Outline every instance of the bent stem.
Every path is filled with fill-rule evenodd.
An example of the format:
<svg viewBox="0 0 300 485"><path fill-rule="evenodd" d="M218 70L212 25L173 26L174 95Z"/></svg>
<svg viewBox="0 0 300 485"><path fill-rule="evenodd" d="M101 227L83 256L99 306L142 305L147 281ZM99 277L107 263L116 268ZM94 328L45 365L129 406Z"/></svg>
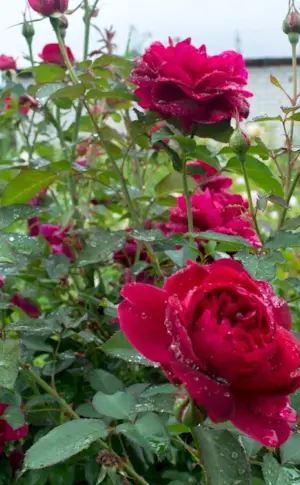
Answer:
<svg viewBox="0 0 300 485"><path fill-rule="evenodd" d="M28 374L35 383L43 389L48 394L52 396L66 413L66 414L75 419L81 419L80 417L63 398L59 396L58 392L49 385L37 374L34 371L31 367L26 364L23 367L24 371ZM138 474L135 471L128 463L123 464L123 469L135 480L137 484L142 485L149 485L149 483L145 480ZM106 443L102 440L98 438L97 442L102 449L110 450L114 453Z"/></svg>
<svg viewBox="0 0 300 485"><path fill-rule="evenodd" d="M300 172L298 172L295 177L293 182L290 188L289 192L287 196L286 205L282 211L278 226L278 230L280 230L283 226L287 213L289 209L289 204L295 190L298 182L300 178Z"/></svg>
<svg viewBox="0 0 300 485"><path fill-rule="evenodd" d="M184 162L182 175L184 192L186 200L187 213L188 221L188 232L191 234L193 233L193 219L191 202L191 198L188 185L188 181L187 168L186 162ZM190 240L192 236L190 235Z"/></svg>
<svg viewBox="0 0 300 485"><path fill-rule="evenodd" d="M246 187L247 194L250 212L255 228L256 231L259 238L262 243L264 242L259 228L253 204L250 185L246 168L246 165L245 156L240 155L239 158L241 165L243 175Z"/></svg>

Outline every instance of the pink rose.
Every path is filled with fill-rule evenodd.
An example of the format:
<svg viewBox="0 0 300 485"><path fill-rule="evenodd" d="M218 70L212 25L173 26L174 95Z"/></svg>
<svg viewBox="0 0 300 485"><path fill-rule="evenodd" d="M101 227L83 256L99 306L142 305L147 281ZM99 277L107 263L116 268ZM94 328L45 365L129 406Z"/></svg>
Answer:
<svg viewBox="0 0 300 485"><path fill-rule="evenodd" d="M121 327L131 344L148 359L159 363L171 381L177 384L183 384L198 405L205 408L210 419L215 422L230 421L243 432L268 447L279 447L288 439L292 432L291 426L297 422L297 414L290 406L289 395L300 387L300 344L290 331L291 317L287 303L275 294L268 283L254 280L237 261L222 259L204 267L192 262L187 267L167 279L162 289L141 283L133 283L125 286L122 291L124 301L120 303L118 310Z"/></svg>
<svg viewBox="0 0 300 485"><path fill-rule="evenodd" d="M239 194L233 194L223 190L219 192L206 188L204 192L198 189L191 198L194 232L211 231L234 236L240 236L248 240L254 247L261 247L261 244L253 228L252 223L248 209L248 204ZM168 223L161 223L157 224L157 228L161 230L168 236L174 233L184 233L188 232L188 225L186 204L186 200L184 196L177 197L177 207L171 207L169 210L169 219Z"/></svg>
<svg viewBox="0 0 300 485"><path fill-rule="evenodd" d="M142 108L158 112L164 120L173 117L177 118L187 130L191 129L194 123L210 124L225 120L229 120L238 114L241 119L247 118L249 111L249 104L246 98L251 97L252 93L245 91L244 87L247 83L248 75L242 55L232 51L225 51L218 55L208 56L204 44L199 49L191 45L191 38L175 44L169 39L169 45L165 46L159 42L153 43L138 62L132 73L131 80L137 87L135 93L140 99L139 103Z"/></svg>
<svg viewBox="0 0 300 485"><path fill-rule="evenodd" d="M212 190L219 191L231 187L232 183L233 182L231 178L223 175L218 175L218 171L213 167L205 162L200 160L195 160L186 163L188 167L199 167L206 172L202 174L190 174L193 178L200 186L202 190L208 188Z"/></svg>
<svg viewBox="0 0 300 485"><path fill-rule="evenodd" d="M33 10L34 10L38 13L44 16L50 16L54 14L55 13L64 13L68 8L68 6L69 0L28 0L29 4Z"/></svg>
<svg viewBox="0 0 300 485"><path fill-rule="evenodd" d="M0 58L0 71L11 70L9 69L15 70L17 69L16 62L14 58L9 56L3 55L1 55Z"/></svg>

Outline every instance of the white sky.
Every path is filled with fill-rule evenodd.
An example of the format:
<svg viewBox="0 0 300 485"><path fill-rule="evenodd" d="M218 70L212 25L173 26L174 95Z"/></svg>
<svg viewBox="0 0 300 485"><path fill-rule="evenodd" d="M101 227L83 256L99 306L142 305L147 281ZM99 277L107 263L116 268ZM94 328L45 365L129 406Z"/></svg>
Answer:
<svg viewBox="0 0 300 485"><path fill-rule="evenodd" d="M94 19L96 24L101 28L113 25L117 32L117 42L120 52L124 51L130 25L134 25L140 34L151 32L153 40L166 41L168 36L185 38L191 36L195 45L206 44L210 53L216 53L225 50L235 48L236 31L240 32L242 51L245 57L288 56L290 52L290 47L285 35L281 32L281 25L287 11L288 0L100 0L101 9L98 18ZM27 0L0 0L2 6L0 20L0 54L12 55L19 58L19 65L24 66L22 54L26 52L26 44L20 33L21 26L9 28L22 20L22 13L26 9ZM82 11L80 10L69 18L70 24L67 35L66 42L72 49L77 58L81 57L83 39ZM47 19L35 24L36 28L36 35L34 39L34 54L40 52L44 44L55 41L54 35ZM97 48L97 36L94 30L91 42L91 49ZM75 7L81 0L70 0L70 7ZM34 19L39 16L34 14Z"/></svg>

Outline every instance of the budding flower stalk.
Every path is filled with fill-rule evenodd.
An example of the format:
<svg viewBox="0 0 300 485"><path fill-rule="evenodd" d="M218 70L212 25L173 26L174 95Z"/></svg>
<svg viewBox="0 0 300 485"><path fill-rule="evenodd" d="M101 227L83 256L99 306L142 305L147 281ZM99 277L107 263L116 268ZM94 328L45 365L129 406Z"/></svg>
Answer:
<svg viewBox="0 0 300 485"><path fill-rule="evenodd" d="M288 35L289 40L291 44L297 44L299 40L300 34L300 15L298 11L294 6L293 8L287 15L283 22L282 29L284 33Z"/></svg>
<svg viewBox="0 0 300 485"><path fill-rule="evenodd" d="M241 130L239 125L233 133L229 141L229 145L233 152L239 156L244 158L249 149L251 142L249 138L246 133Z"/></svg>

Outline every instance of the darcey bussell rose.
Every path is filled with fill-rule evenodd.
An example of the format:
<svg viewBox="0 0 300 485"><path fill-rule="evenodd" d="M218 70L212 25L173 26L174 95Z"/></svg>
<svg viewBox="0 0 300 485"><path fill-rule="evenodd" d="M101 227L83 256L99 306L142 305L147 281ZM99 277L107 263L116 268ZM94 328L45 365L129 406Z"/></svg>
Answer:
<svg viewBox="0 0 300 485"><path fill-rule="evenodd" d="M275 294L268 283L254 280L237 261L222 259L209 265L202 266L192 262L166 280L163 289L141 283L127 284L122 291L124 301L120 303L118 310L121 327L128 339L146 358L159 363L172 382L184 385L196 403L206 409L210 419L215 422L230 421L243 432L268 447L279 447L288 439L292 432L291 426L297 422L297 414L290 406L289 394L300 388L300 344L291 332L291 318L287 303Z"/></svg>
<svg viewBox="0 0 300 485"><path fill-rule="evenodd" d="M218 55L209 56L204 45L199 48L192 46L189 38L175 44L169 39L169 45L165 46L159 42L154 42L137 62L136 66L132 73L131 82L137 86L135 93L140 100L139 104L142 108L151 110L160 114L163 119L174 117L181 121L186 130L190 130L194 123L209 124L230 119L238 114L241 120L247 118L249 111L249 104L247 100L253 94L243 89L248 79L248 75L242 55L233 51L225 51Z"/></svg>

